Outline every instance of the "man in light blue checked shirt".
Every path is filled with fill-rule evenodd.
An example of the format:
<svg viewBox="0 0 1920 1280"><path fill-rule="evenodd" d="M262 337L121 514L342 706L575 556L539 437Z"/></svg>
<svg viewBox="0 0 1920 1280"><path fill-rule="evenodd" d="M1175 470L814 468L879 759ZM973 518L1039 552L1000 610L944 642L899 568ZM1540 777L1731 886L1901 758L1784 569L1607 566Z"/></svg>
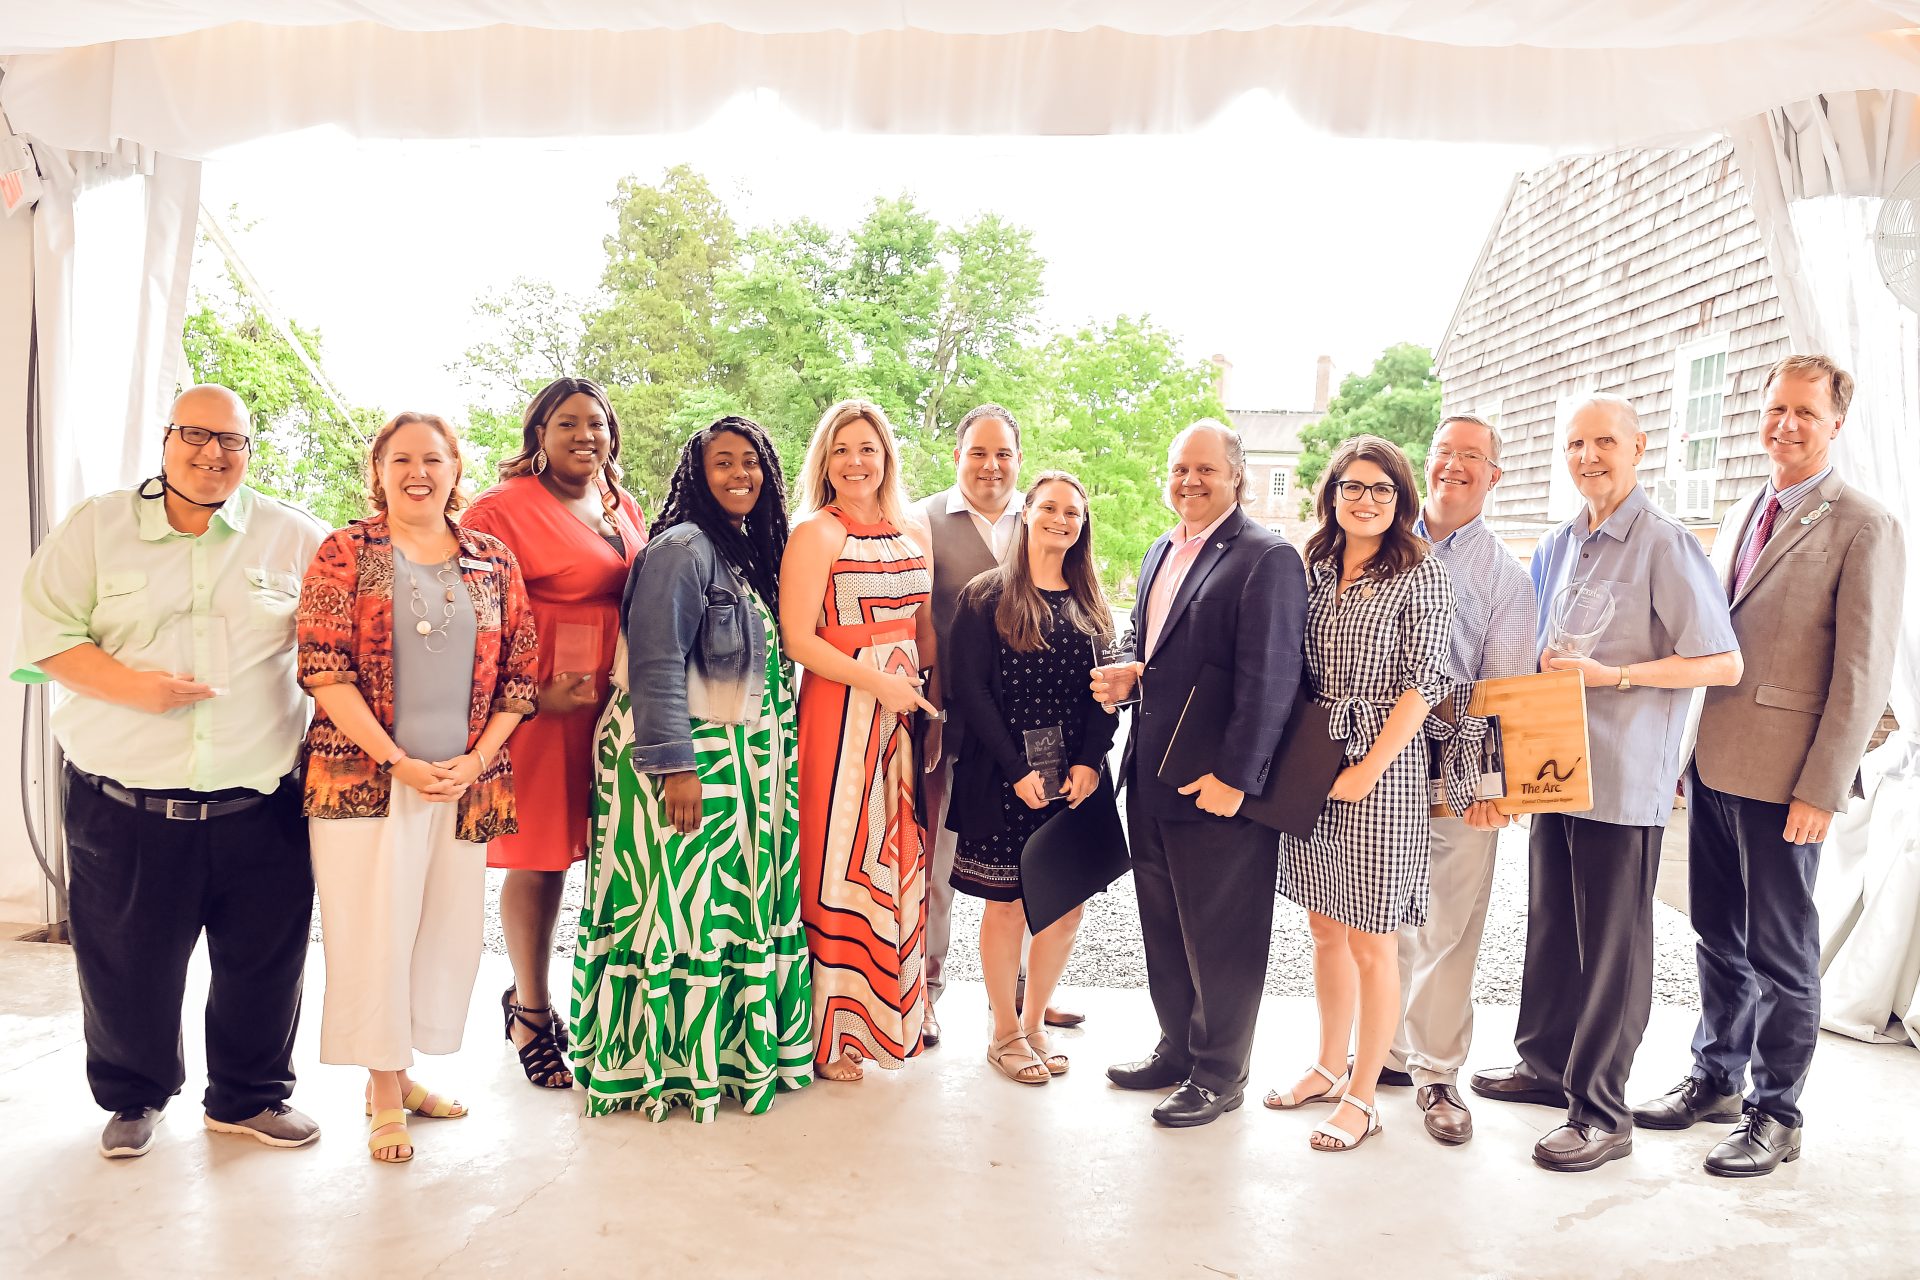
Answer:
<svg viewBox="0 0 1920 1280"><path fill-rule="evenodd" d="M1417 1098L1428 1134L1444 1144L1457 1145L1472 1137L1472 1120L1456 1086L1471 1041L1473 977L1492 889L1498 831L1508 820L1484 800L1462 815L1430 822L1431 894L1426 924L1401 928L1398 946L1404 1013L1381 1082L1418 1086ZM1427 495L1415 527L1447 569L1456 599L1448 675L1462 681L1530 673L1536 669L1534 592L1526 570L1484 521L1484 506L1500 475L1501 437L1492 426L1476 416L1443 417L1433 437L1426 463Z"/></svg>
<svg viewBox="0 0 1920 1280"><path fill-rule="evenodd" d="M1664 829L1671 810L1691 688L1737 684L1743 669L1725 593L1698 540L1673 518L1654 508L1636 479L1647 441L1631 403L1618 396L1595 396L1574 412L1563 434L1563 457L1586 507L1540 540L1532 560L1543 665L1547 670L1579 670L1586 686L1593 807L1582 814L1535 814L1530 835L1529 924L1516 1043L1521 1061L1515 1067L1475 1073L1472 1089L1486 1098L1566 1107L1566 1122L1535 1143L1534 1163L1553 1171L1582 1172L1631 1154L1633 1121L1623 1095L1628 1073L1650 1016L1653 963L1652 903ZM1616 608L1590 657L1547 653L1555 598L1571 583L1605 585Z"/></svg>

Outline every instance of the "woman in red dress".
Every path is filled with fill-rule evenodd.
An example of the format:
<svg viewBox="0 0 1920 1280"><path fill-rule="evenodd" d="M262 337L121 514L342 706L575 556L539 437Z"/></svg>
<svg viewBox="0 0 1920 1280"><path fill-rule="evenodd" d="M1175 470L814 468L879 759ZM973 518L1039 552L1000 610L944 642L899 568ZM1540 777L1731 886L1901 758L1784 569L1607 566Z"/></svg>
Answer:
<svg viewBox="0 0 1920 1280"><path fill-rule="evenodd" d="M565 1021L554 1018L549 990L552 943L568 867L587 853L594 778L593 743L620 624L620 602L631 562L645 540L645 521L635 501L618 486L619 423L603 390L590 379L559 378L537 393L524 412L523 449L500 466L501 481L474 501L461 523L499 538L519 559L539 635L540 712L515 738L519 832L490 842L487 864L508 870L501 894L501 920L515 981L502 995L505 1028L530 1082L547 1088L571 1088L573 1077L566 1058Z"/></svg>

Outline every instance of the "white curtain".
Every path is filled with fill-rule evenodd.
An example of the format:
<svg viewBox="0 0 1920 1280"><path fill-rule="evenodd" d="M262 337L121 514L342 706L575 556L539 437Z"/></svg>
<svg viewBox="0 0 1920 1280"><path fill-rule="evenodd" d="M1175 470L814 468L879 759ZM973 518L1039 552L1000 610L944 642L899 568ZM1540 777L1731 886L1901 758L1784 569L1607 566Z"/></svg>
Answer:
<svg viewBox="0 0 1920 1280"><path fill-rule="evenodd" d="M1904 620L1891 700L1900 729L1862 763L1865 798L1837 818L1825 845L1816 891L1822 931L1823 1027L1864 1040L1899 1037L1920 1045L1920 484L1920 441L1913 432L1920 401L1920 317L1896 301L1880 280L1871 239L1882 198L1920 158L1920 105L1908 94L1838 95L1781 108L1735 132L1739 163L1756 200L1756 216L1779 275L1793 348L1828 353L1855 375L1857 390L1834 454L1842 476L1886 504L1902 522L1909 550Z"/></svg>
<svg viewBox="0 0 1920 1280"><path fill-rule="evenodd" d="M14 51L0 97L17 130L70 149L108 150L125 140L194 158L265 135L331 125L363 137L559 136L674 131L700 123L739 93L766 89L822 128L903 133L1116 133L1192 129L1247 91L1274 93L1310 124L1339 135L1525 143L1588 151L1705 134L1784 102L1854 88L1920 89L1920 40L1903 32L1912 19L1868 0L1630 0L1567 6L1528 0L1465 0L1417 6L1398 0L1247 0L1176 5L1159 0L996 0L971 4L854 0L782 5L756 0L629 4L598 0L291 0L271 8L229 0L63 0L8 22L0 52Z"/></svg>

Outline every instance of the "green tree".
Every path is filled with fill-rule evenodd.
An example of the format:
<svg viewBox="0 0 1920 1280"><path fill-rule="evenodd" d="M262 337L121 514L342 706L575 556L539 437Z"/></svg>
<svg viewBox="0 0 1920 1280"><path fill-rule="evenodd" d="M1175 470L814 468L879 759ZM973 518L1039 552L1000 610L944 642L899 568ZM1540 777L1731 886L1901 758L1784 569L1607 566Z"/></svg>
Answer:
<svg viewBox="0 0 1920 1280"><path fill-rule="evenodd" d="M703 177L684 164L667 171L659 185L644 184L632 176L621 181L611 202L617 220L614 232L605 239L600 305L585 318L580 372L605 384L623 427L622 461L637 492L658 499L681 443L672 437L667 425L683 394L714 385L718 280L736 256L739 236L730 214Z"/></svg>
<svg viewBox="0 0 1920 1280"><path fill-rule="evenodd" d="M522 416L525 404L539 389L557 377L574 375L582 366L581 352L589 303L563 293L550 283L518 276L505 290L475 300L473 314L488 326L489 336L469 347L460 361L449 367L479 397L468 404L464 441L469 482L475 493L496 482L500 462L518 452L522 439Z"/></svg>
<svg viewBox="0 0 1920 1280"><path fill-rule="evenodd" d="M1366 374L1351 374L1344 379L1324 418L1301 429L1303 454L1295 472L1303 497L1302 515L1309 512L1317 486L1335 448L1346 439L1360 434L1376 434L1402 447L1412 464L1417 485L1424 498L1424 465L1427 447L1439 414L1442 387L1433 371L1431 351L1417 344L1403 343L1386 348Z"/></svg>
<svg viewBox="0 0 1920 1280"><path fill-rule="evenodd" d="M263 492L297 503L334 528L367 513L364 465L366 443L383 417L376 409L347 407L344 414L314 379L287 338L240 288L224 264L209 288L196 287L183 327L182 342L192 383L217 383L236 391L252 416L255 442L247 483ZM289 326L316 363L321 351L320 334L291 321Z"/></svg>
<svg viewBox="0 0 1920 1280"><path fill-rule="evenodd" d="M1122 316L1111 322L1055 337L1038 355L1038 401L1027 426L1023 478L1049 468L1070 470L1086 484L1102 580L1129 595L1146 549L1175 519L1163 501L1166 451L1176 433L1203 416L1226 419L1215 393L1212 365L1183 357L1173 336L1147 319Z"/></svg>

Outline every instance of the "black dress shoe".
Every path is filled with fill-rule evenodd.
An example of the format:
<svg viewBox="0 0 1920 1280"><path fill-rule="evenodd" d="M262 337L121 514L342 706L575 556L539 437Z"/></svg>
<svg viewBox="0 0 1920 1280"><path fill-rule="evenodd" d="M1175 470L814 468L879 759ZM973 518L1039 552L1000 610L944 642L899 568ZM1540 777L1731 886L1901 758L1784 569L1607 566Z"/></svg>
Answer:
<svg viewBox="0 0 1920 1280"><path fill-rule="evenodd" d="M1381 1086L1400 1087L1412 1087L1415 1083L1410 1073L1383 1066L1377 1078L1377 1084ZM1351 1054L1347 1061L1348 1074L1351 1075L1356 1061Z"/></svg>
<svg viewBox="0 0 1920 1280"><path fill-rule="evenodd" d="M1633 1108L1632 1113L1636 1125L1645 1128L1667 1130L1684 1130L1701 1121L1728 1123L1741 1119L1743 1107L1742 1095L1738 1092L1722 1095L1706 1082L1690 1075L1661 1097Z"/></svg>
<svg viewBox="0 0 1920 1280"><path fill-rule="evenodd" d="M1192 1127L1206 1124L1241 1106L1244 1095L1243 1090L1237 1088L1227 1093L1216 1093L1189 1080L1153 1109L1152 1118L1162 1125L1170 1127Z"/></svg>
<svg viewBox="0 0 1920 1280"><path fill-rule="evenodd" d="M1714 1147L1703 1163L1709 1174L1725 1177L1757 1177L1770 1173L1781 1164L1798 1159L1801 1153L1802 1127L1788 1127L1760 1110L1749 1108L1730 1135Z"/></svg>
<svg viewBox="0 0 1920 1280"><path fill-rule="evenodd" d="M1632 1148L1632 1130L1612 1133L1591 1125L1570 1122L1554 1130L1537 1142L1533 1150L1533 1160L1538 1166L1552 1171L1577 1172L1592 1170L1608 1162L1628 1156Z"/></svg>
<svg viewBox="0 0 1920 1280"><path fill-rule="evenodd" d="M1106 1073L1112 1083L1123 1089L1142 1090L1170 1089L1186 1081L1191 1071L1191 1066L1176 1063L1164 1055L1156 1052L1142 1060L1110 1066Z"/></svg>
<svg viewBox="0 0 1920 1280"><path fill-rule="evenodd" d="M1531 1073L1523 1062L1510 1068L1493 1069L1476 1072L1470 1079L1470 1087L1476 1094L1493 1100L1561 1107L1568 1105L1564 1088L1550 1086Z"/></svg>

